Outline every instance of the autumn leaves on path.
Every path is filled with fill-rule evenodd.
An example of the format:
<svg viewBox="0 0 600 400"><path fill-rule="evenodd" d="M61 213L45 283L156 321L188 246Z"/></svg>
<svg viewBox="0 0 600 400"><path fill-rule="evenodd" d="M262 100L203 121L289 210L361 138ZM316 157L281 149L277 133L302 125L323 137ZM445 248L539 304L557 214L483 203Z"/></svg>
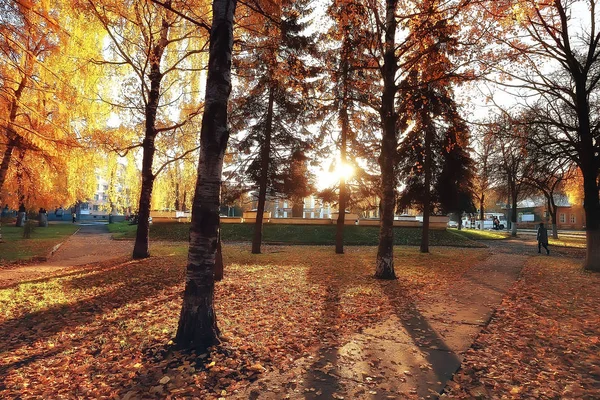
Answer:
<svg viewBox="0 0 600 400"><path fill-rule="evenodd" d="M461 277L440 290L423 292L410 303L397 308L395 313L385 320L358 333L341 342L324 344L315 356L311 355L305 359L293 370L285 374L265 375L248 390L249 396L259 399L277 399L281 398L302 399L332 398L337 399L394 399L436 397L459 367L464 354L501 301L503 295L517 279L527 257L518 255L493 255L469 270ZM394 291L388 290L396 283L381 283L393 302ZM290 381L297 382L292 386L288 385Z"/></svg>
<svg viewBox="0 0 600 400"><path fill-rule="evenodd" d="M305 399L369 399L435 397L460 364L460 371L446 387L450 398L473 398L478 393L519 398L519 393L563 393L552 377L574 382L564 393L587 398L596 376L582 373L600 368L588 351L598 352L598 310L591 298L600 296L600 276L584 273L577 266L579 260L557 255L538 257L531 243L494 242L491 249L433 248L430 254L421 254L415 246L395 248L398 281L382 281L372 278L375 247L348 247L344 255L333 255L331 247L291 246L265 246L263 255L251 255L248 244L224 245L226 276L216 287L216 310L224 344L205 355L176 351L171 344L177 325L187 248L184 243L154 243L152 258L132 261L128 258L39 272L39 277L22 279L0 287L0 398L108 397L126 399L146 398ZM113 249L129 244L109 241L105 253L117 255ZM515 283L523 263L524 279ZM508 290L499 312L492 314ZM525 364L512 358L514 354L529 362ZM520 381L515 371L526 371ZM492 315L491 323L477 335ZM83 242L93 239L82 235Z"/></svg>
<svg viewBox="0 0 600 400"><path fill-rule="evenodd" d="M15 283L42 277L78 266L115 259L129 255L132 249L132 243L127 241L117 241L111 240L111 236L105 224L90 224L81 226L77 232L58 245L50 256L48 261L33 263L25 265L16 265L0 268L0 288Z"/></svg>

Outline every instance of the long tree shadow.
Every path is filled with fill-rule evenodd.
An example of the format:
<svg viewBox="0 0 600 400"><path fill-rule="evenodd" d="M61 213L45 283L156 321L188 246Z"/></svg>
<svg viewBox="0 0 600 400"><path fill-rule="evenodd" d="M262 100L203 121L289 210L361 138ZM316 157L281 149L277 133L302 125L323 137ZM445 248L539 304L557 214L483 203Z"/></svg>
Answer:
<svg viewBox="0 0 600 400"><path fill-rule="evenodd" d="M5 355L23 346L30 345L36 341L48 339L60 332L79 326L83 326L95 320L98 315L153 296L159 292L181 284L183 277L183 269L172 266L161 266L159 261L155 266L151 262L127 262L116 265L104 264L99 266L98 269L68 280L63 283L66 292L76 288L75 292L91 289L92 297L86 298L67 304L60 304L4 321L0 326L0 355ZM54 279L63 278L49 278L49 283ZM95 290L100 293L93 296Z"/></svg>
<svg viewBox="0 0 600 400"><path fill-rule="evenodd" d="M72 337L68 335L63 336L57 344L49 348L45 347L38 347L31 350L26 357L16 359L13 361L0 366L0 376L7 376L12 371L27 367L32 364L38 362L54 357L72 353L78 349L84 349L85 354L94 357L102 357L106 360L106 355L102 356L104 348L101 342L95 341L96 338L100 337L108 331L114 330L121 324L132 319L131 315L124 314L117 318L112 318L109 323L104 323L94 329L86 331ZM88 372L90 378L96 374L103 376L110 367L103 363L99 363L89 368ZM145 302L144 305L146 307L173 300L181 295L177 292L169 296L158 299L152 302ZM0 379L0 391L7 390L6 383ZM75 367L80 364L73 359L71 367ZM91 398L96 396L88 394L83 397ZM123 360L119 358L114 362L118 363ZM76 397L81 395L81 393L73 393ZM113 353L110 348L107 353Z"/></svg>
<svg viewBox="0 0 600 400"><path fill-rule="evenodd" d="M343 323L341 312L341 298L346 286L337 269L333 268L333 276L325 272L322 266L318 267L311 265L307 270L306 279L313 285L326 285L326 290L320 322L316 330L315 334L320 336L321 345L315 357L315 361L311 364L304 379L304 387L308 390L305 394L305 399L332 398L335 393L341 389L338 369L340 341L340 336L336 327ZM340 262L346 255L336 255L331 257L333 262Z"/></svg>
<svg viewBox="0 0 600 400"><path fill-rule="evenodd" d="M13 289L23 285L41 284L58 279L62 279L87 273L87 272L92 273L98 271L98 265L94 263L90 264L68 268L68 272L62 272L65 270L62 269L56 272L50 272L43 274L46 276L27 280L16 281L5 284L0 284L0 290L7 289ZM110 261L116 265L119 265L125 262L125 258L121 258Z"/></svg>
<svg viewBox="0 0 600 400"><path fill-rule="evenodd" d="M451 379L460 366L460 359L447 345L444 340L429 323L424 315L418 310L413 302L408 305L396 306L394 308L395 312L405 331L409 335L413 342L420 350L429 364L433 373L441 385L434 385L436 391L441 391L449 379ZM396 301L395 295L399 292L395 286L402 284L398 281L381 282L382 289L393 305ZM418 396L431 396L430 388L426 385L420 385L416 388Z"/></svg>

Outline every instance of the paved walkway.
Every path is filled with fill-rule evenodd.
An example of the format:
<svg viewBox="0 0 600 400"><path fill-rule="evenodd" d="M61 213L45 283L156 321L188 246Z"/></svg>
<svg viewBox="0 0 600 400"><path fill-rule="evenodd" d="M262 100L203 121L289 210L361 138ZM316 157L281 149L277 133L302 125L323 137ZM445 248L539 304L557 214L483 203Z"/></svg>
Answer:
<svg viewBox="0 0 600 400"><path fill-rule="evenodd" d="M9 267L0 269L0 288L25 280L40 278L45 275L74 268L88 264L99 262L130 255L133 248L133 241L113 241L106 224L89 224L81 225L80 229L73 235L67 238L58 249L47 261L29 265Z"/></svg>
<svg viewBox="0 0 600 400"><path fill-rule="evenodd" d="M487 324L506 292L518 278L528 256L538 255L534 241L515 240L487 241L491 256L467 272L460 280L444 291L434 293L412 305L406 312L394 316L385 322L356 334L341 346L322 347L316 355L300 360L297 368L284 374L274 373L266 374L238 398L263 399L374 399L436 398L459 367L464 353L468 350L483 327Z"/></svg>

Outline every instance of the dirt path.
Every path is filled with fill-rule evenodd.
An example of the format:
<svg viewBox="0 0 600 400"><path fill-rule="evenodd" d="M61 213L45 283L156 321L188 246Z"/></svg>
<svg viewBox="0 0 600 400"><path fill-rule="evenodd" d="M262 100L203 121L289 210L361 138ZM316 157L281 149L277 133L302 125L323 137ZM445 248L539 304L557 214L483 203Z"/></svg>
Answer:
<svg viewBox="0 0 600 400"><path fill-rule="evenodd" d="M0 288L19 282L34 279L79 267L84 265L108 260L125 256L131 253L133 246L132 241L113 241L105 224L90 224L84 225L74 234L65 240L58 249L47 261L23 266L8 267L0 269Z"/></svg>
<svg viewBox="0 0 600 400"><path fill-rule="evenodd" d="M284 374L274 373L266 374L238 397L254 399L377 399L436 398L459 367L465 353L471 346L479 332L486 325L508 289L515 283L528 257L538 256L535 242L530 240L513 239L486 242L490 249L490 257L470 270L458 281L445 290L428 295L383 323L356 334L340 346L323 346L317 353L300 361L295 369Z"/></svg>

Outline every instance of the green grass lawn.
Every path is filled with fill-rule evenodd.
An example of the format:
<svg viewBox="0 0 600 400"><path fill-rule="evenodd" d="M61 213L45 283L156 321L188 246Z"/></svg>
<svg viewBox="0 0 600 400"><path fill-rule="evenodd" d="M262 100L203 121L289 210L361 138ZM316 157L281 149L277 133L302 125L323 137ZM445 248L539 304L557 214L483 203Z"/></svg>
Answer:
<svg viewBox="0 0 600 400"><path fill-rule="evenodd" d="M577 237L571 237L563 236L559 234L559 239L553 239L549 233L549 244L552 246L564 247L579 248L587 248L586 238L585 236Z"/></svg>
<svg viewBox="0 0 600 400"><path fill-rule="evenodd" d="M0 243L0 265L19 260L24 260L35 257L46 257L55 245L56 245L75 232L79 227L72 224L51 224L47 227L35 227L34 231L29 239L23 239L23 227L17 227L13 224L7 225L3 224L1 228L4 243Z"/></svg>
<svg viewBox="0 0 600 400"><path fill-rule="evenodd" d="M466 238L473 240L493 240L504 239L509 237L509 233L505 231L482 230L468 229L464 229L460 230L453 228L449 228L448 231L455 234L460 235Z"/></svg>
<svg viewBox="0 0 600 400"><path fill-rule="evenodd" d="M336 225L275 225L265 224L263 231L264 243L277 244L331 245L335 243ZM189 223L156 223L151 225L150 236L152 240L181 241L188 241ZM351 226L345 226L344 235L344 242L348 245L378 245L379 226ZM473 241L468 237L448 231L430 231L430 245L437 246L480 247L481 245ZM254 224L223 224L221 234L224 242L252 241ZM421 238L421 229L396 227L394 234L394 245L419 245ZM115 239L130 239L135 237L136 226L125 223L109 224L109 229Z"/></svg>

